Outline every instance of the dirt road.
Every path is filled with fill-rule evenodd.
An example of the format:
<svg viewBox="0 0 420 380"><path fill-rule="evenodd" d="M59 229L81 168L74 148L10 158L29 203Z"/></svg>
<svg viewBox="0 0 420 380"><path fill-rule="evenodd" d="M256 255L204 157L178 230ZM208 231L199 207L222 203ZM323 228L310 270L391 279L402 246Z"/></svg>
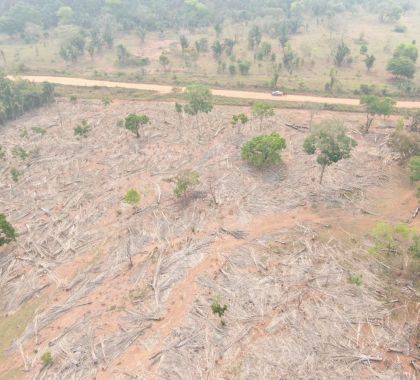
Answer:
<svg viewBox="0 0 420 380"><path fill-rule="evenodd" d="M47 76L21 76L22 79L26 79L35 82L42 82L46 81L57 84L64 85L73 86L92 87L96 86L103 87L113 87L142 90L151 91L155 91L162 94L167 94L172 92L173 86L149 84L131 83L93 80L78 78ZM336 98L300 95L287 95L279 97L274 97L269 93L229 90L213 89L212 93L217 96L245 99L267 100L276 101L305 102L331 104L338 104L358 106L360 103L358 99L344 98ZM398 101L396 106L400 108L420 108L420 101ZM9 76L10 79L14 79L17 77Z"/></svg>

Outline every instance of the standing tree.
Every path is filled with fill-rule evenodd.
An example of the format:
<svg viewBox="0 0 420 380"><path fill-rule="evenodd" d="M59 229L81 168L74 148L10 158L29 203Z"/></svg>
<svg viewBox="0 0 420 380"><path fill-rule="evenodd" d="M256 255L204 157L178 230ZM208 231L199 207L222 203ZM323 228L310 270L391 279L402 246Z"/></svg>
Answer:
<svg viewBox="0 0 420 380"><path fill-rule="evenodd" d="M117 49L117 59L119 64L121 65L125 65L128 63L129 55L130 55L127 49L124 45L120 44L116 47Z"/></svg>
<svg viewBox="0 0 420 380"><path fill-rule="evenodd" d="M186 49L189 47L189 42L186 36L185 35L181 35L180 38L180 43L182 51L182 54L184 54Z"/></svg>
<svg viewBox="0 0 420 380"><path fill-rule="evenodd" d="M262 168L272 164L279 164L281 161L280 152L286 148L286 143L285 139L275 132L270 135L264 135L258 136L247 142L241 149L241 158L258 168Z"/></svg>
<svg viewBox="0 0 420 380"><path fill-rule="evenodd" d="M74 12L72 8L68 6L62 6L58 9L57 13L57 17L58 16L60 20L60 24L71 24L73 20Z"/></svg>
<svg viewBox="0 0 420 380"><path fill-rule="evenodd" d="M363 133L368 133L374 119L376 115L388 116L391 114L393 107L396 103L394 99L390 98L382 98L372 95L367 95L362 97L360 103L366 107L367 117L365 126L362 130Z"/></svg>
<svg viewBox="0 0 420 380"><path fill-rule="evenodd" d="M13 241L16 240L16 232L12 225L8 222L5 215L4 214L0 214L0 247L4 245L8 244Z"/></svg>
<svg viewBox="0 0 420 380"><path fill-rule="evenodd" d="M187 87L185 91L185 97L188 102L184 107L185 112L190 115L196 116L197 128L198 126L198 113L210 113L213 109L213 97L210 89L206 86L198 84L194 84Z"/></svg>
<svg viewBox="0 0 420 380"><path fill-rule="evenodd" d="M335 50L334 57L334 62L336 67L341 67L345 59L351 52L349 48L344 42L345 41L341 41L337 46Z"/></svg>
<svg viewBox="0 0 420 380"><path fill-rule="evenodd" d="M122 123L122 126L126 129L130 131L135 134L138 139L140 136L139 129L140 125L144 126L145 125L150 124L150 120L148 116L144 115L129 114Z"/></svg>
<svg viewBox="0 0 420 380"><path fill-rule="evenodd" d="M376 60L376 57L372 54L368 55L365 56L364 62L366 66L368 73L371 70Z"/></svg>
<svg viewBox="0 0 420 380"><path fill-rule="evenodd" d="M159 58L159 62L163 67L165 72L168 71L168 66L170 65L170 61L168 57L162 53Z"/></svg>
<svg viewBox="0 0 420 380"><path fill-rule="evenodd" d="M274 116L274 111L273 106L267 103L263 102L255 102L252 108L252 112L254 117L259 119L260 120L260 124L259 126L261 131L262 127L263 119L269 117Z"/></svg>
<svg viewBox="0 0 420 380"><path fill-rule="evenodd" d="M396 77L402 79L412 79L416 72L416 66L414 62L410 58L402 56L398 56L392 58L387 65L387 71L394 75Z"/></svg>
<svg viewBox="0 0 420 380"><path fill-rule="evenodd" d="M298 55L292 48L290 44L287 44L286 48L284 49L283 62L284 66L290 74L292 74L294 70L298 68L300 64L300 59Z"/></svg>
<svg viewBox="0 0 420 380"><path fill-rule="evenodd" d="M398 46L394 51L393 56L388 63L387 70L395 76L400 78L411 79L414 77L416 70L416 62L418 58L418 49L414 43L408 44L403 43Z"/></svg>
<svg viewBox="0 0 420 380"><path fill-rule="evenodd" d="M226 38L228 39L224 39L223 45L223 49L225 52L227 56L231 56L233 51L233 49L236 43L236 41L232 39Z"/></svg>
<svg viewBox="0 0 420 380"><path fill-rule="evenodd" d="M248 75L251 66L251 62L247 61L238 61L238 68L241 75Z"/></svg>
<svg viewBox="0 0 420 380"><path fill-rule="evenodd" d="M308 154L312 155L318 153L317 161L321 168L320 180L319 182L321 185L326 167L343 159L346 159L350 157L351 150L357 145L356 141L346 135L346 131L342 123L337 120L328 120L314 127L311 133L311 135L306 138L303 145L304 151Z"/></svg>
<svg viewBox="0 0 420 380"><path fill-rule="evenodd" d="M250 30L248 36L248 44L249 50L254 50L258 48L261 42L262 36L262 34L260 29L258 26L254 25Z"/></svg>
<svg viewBox="0 0 420 380"><path fill-rule="evenodd" d="M215 41L211 47L212 51L213 51L213 55L216 61L219 62L223 53L223 45L219 42L221 41Z"/></svg>

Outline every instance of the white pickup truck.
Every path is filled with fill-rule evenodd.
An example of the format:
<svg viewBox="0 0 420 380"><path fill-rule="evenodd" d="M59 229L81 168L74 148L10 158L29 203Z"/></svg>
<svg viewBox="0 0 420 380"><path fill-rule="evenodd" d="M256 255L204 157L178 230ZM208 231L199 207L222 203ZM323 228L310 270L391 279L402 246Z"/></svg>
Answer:
<svg viewBox="0 0 420 380"><path fill-rule="evenodd" d="M274 96L282 96L285 94L281 91L278 90L274 91L271 93L273 97Z"/></svg>

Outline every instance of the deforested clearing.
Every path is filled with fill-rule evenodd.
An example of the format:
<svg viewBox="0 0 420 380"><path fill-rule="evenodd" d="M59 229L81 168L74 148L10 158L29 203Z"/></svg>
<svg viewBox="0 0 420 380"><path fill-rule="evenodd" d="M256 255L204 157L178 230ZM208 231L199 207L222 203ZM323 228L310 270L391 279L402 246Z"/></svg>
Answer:
<svg viewBox="0 0 420 380"><path fill-rule="evenodd" d="M208 115L191 116L176 112L173 103L118 101L106 106L96 100L71 102L62 99L1 127L0 142L9 158L0 162L0 205L20 237L0 252L0 335L1 341L0 378L61 379L109 378L116 379L339 379L415 379L418 374L418 310L415 274L391 265L387 259L372 253L371 232L379 220L396 223L405 220L415 229L419 223L410 219L417 205L413 187L387 144L391 130L380 127L380 119L367 137L358 132L365 116L359 114L280 110L264 121L252 120L237 131L228 123L235 113L251 114L248 108L218 106ZM302 151L309 124L339 117L357 144L350 158L327 168L321 185L318 180L321 169L315 158ZM254 136L278 132L288 142L280 164L258 170L241 159L241 147ZM147 115L151 123L143 126L139 137L116 124L130 114ZM173 194L180 171L196 172L200 179L181 198ZM135 204L124 201L130 189L138 194ZM12 154L18 147L28 153L24 160ZM87 128L84 136L74 135L78 125ZM20 173L16 183L10 174L12 167Z"/></svg>

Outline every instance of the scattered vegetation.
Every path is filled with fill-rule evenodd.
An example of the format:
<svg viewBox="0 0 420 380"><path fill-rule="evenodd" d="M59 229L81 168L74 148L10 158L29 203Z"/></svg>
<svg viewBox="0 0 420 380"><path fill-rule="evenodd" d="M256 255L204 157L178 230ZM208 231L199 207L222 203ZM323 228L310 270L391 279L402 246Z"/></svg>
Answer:
<svg viewBox="0 0 420 380"><path fill-rule="evenodd" d="M247 116L243 113L239 113L241 114L233 115L231 123L233 127L237 127L238 132L240 132L240 126L242 126L246 124L249 120Z"/></svg>
<svg viewBox="0 0 420 380"><path fill-rule="evenodd" d="M410 265L420 258L420 235L415 229L405 224L400 224L394 225L384 222L379 222L376 226L373 231L374 246L370 250L373 254L390 256L398 259L398 261L403 267L403 269L410 269Z"/></svg>
<svg viewBox="0 0 420 380"><path fill-rule="evenodd" d="M23 161L24 161L29 157L29 153L23 149L23 148L19 146L15 146L12 150L12 154L14 157L18 157Z"/></svg>
<svg viewBox="0 0 420 380"><path fill-rule="evenodd" d="M185 197L188 191L195 187L200 183L200 179L199 175L196 171L192 170L184 170L179 173L176 178L176 186L174 192L177 198Z"/></svg>
<svg viewBox="0 0 420 380"><path fill-rule="evenodd" d="M350 283L355 285L360 286L362 285L362 276L358 275L351 275L349 279L349 281Z"/></svg>
<svg viewBox="0 0 420 380"><path fill-rule="evenodd" d="M14 182L18 182L19 178L21 175L21 173L15 168L11 168L10 172L12 179Z"/></svg>
<svg viewBox="0 0 420 380"><path fill-rule="evenodd" d="M47 132L46 129L39 127L33 127L32 130L33 132L42 136L44 136L46 133Z"/></svg>
<svg viewBox="0 0 420 380"><path fill-rule="evenodd" d="M91 128L90 124L85 120L83 120L82 123L75 128L74 129L74 135L78 137L81 137L86 138Z"/></svg>
<svg viewBox="0 0 420 380"><path fill-rule="evenodd" d="M213 314L217 315L221 318L223 317L228 308L226 304L222 306L220 303L220 301L216 299L217 300L214 300L211 306L211 311L212 309Z"/></svg>

